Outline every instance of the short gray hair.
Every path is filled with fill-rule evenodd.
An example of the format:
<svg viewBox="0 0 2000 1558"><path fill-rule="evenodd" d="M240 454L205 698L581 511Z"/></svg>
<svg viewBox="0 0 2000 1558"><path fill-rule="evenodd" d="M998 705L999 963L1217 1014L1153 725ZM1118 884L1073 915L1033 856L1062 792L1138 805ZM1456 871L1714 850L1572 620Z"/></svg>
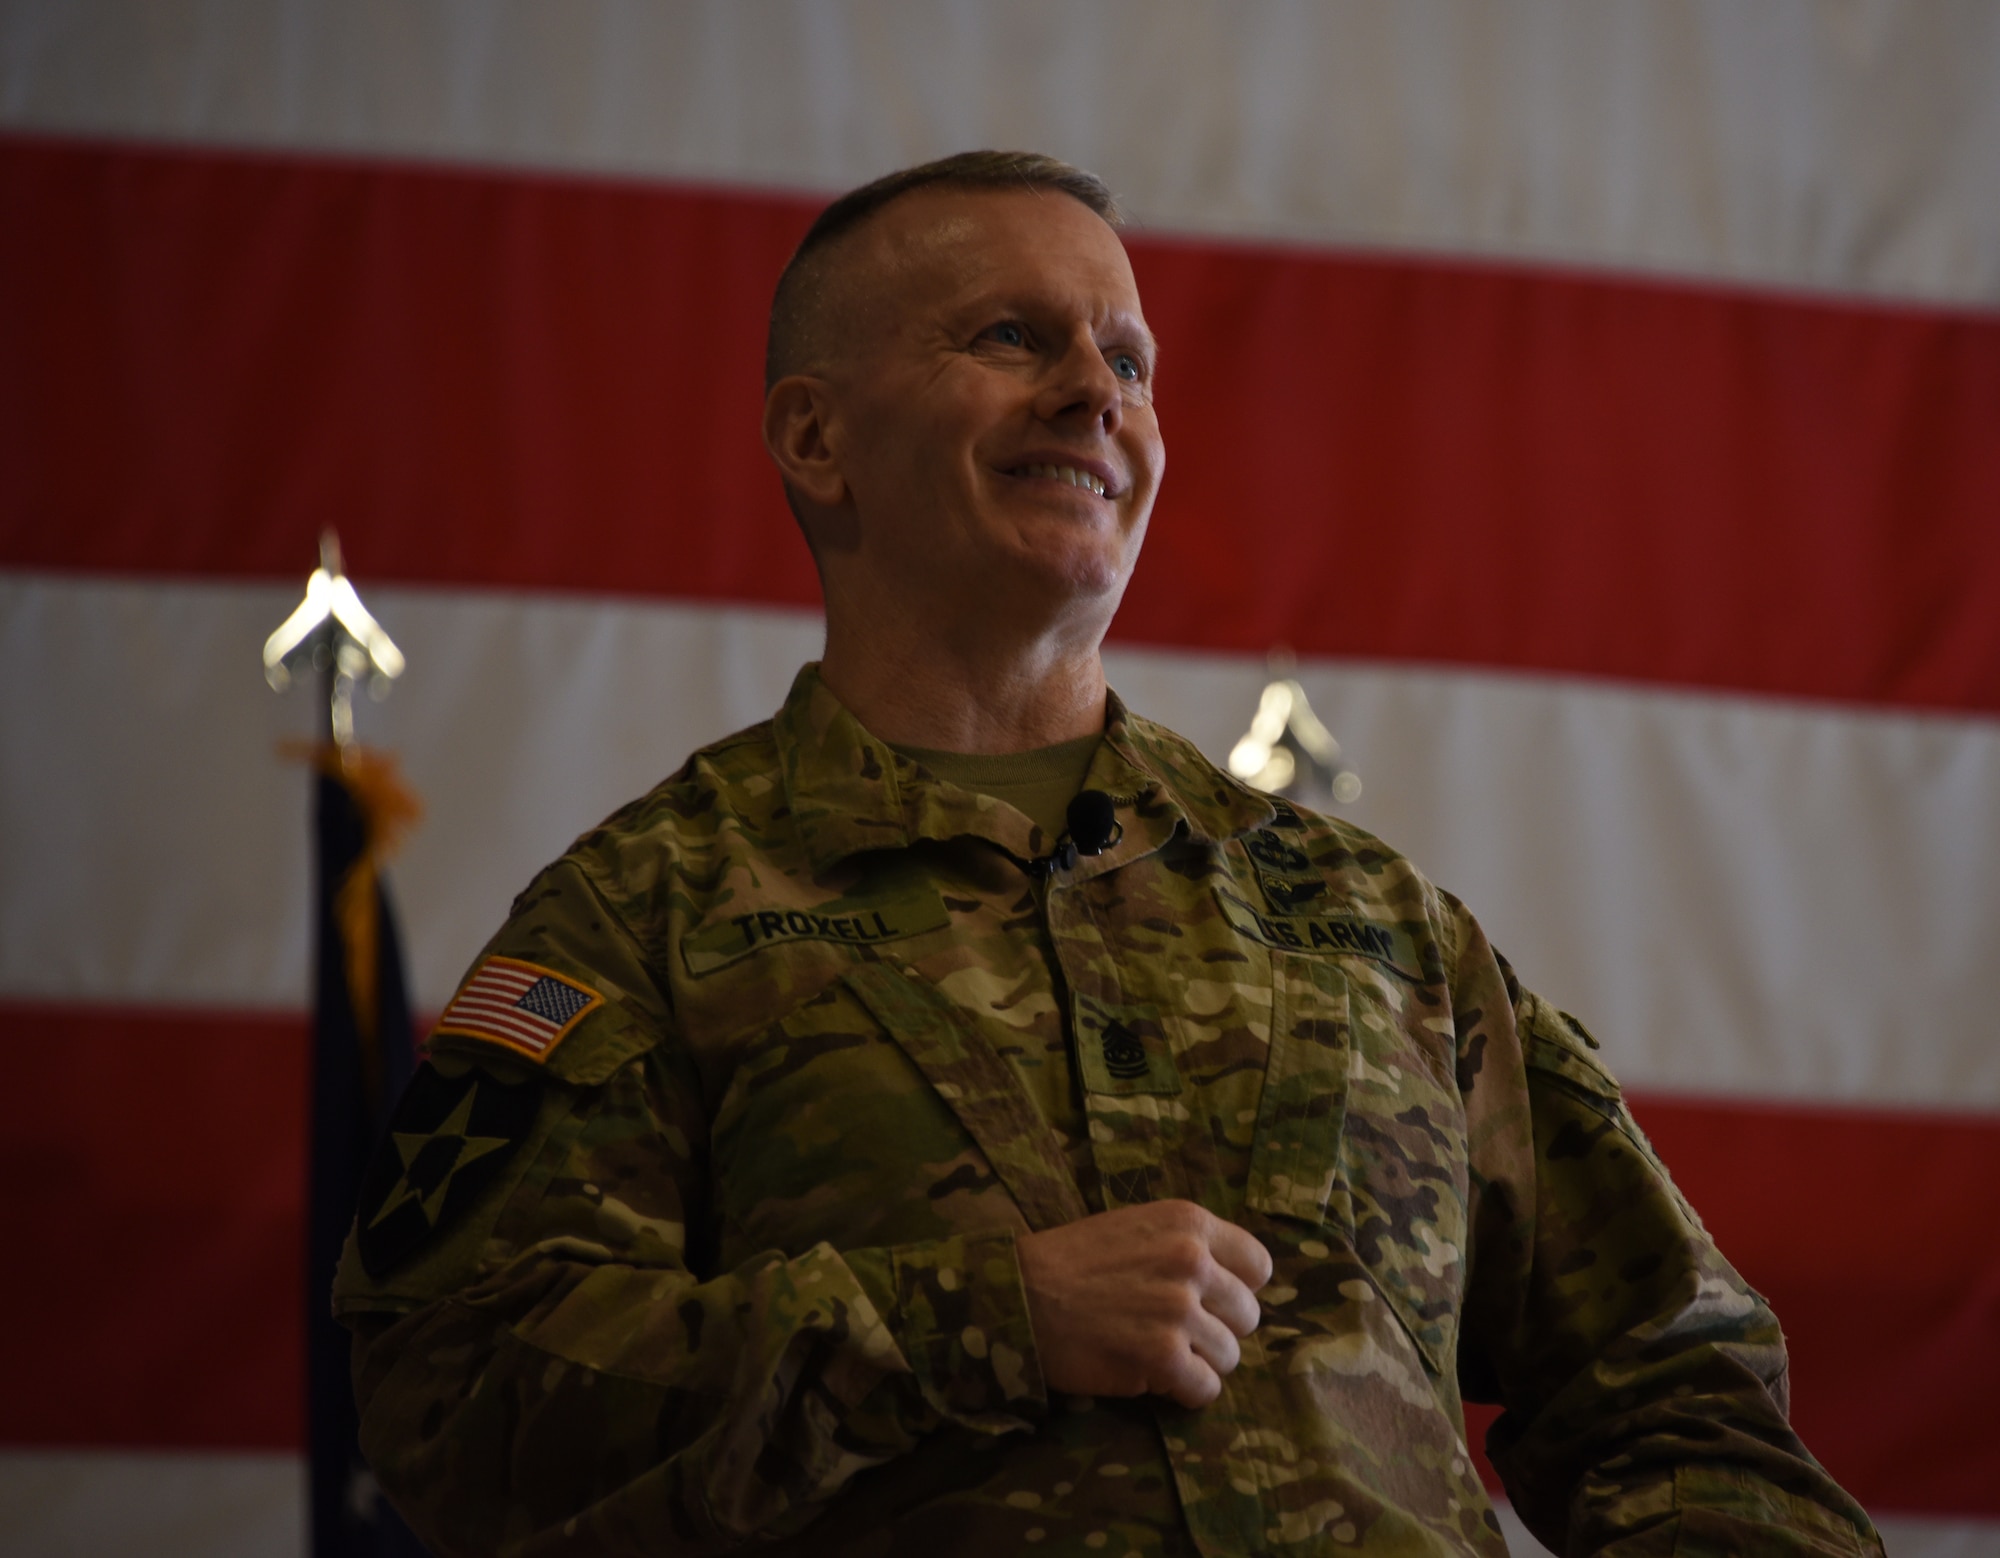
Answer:
<svg viewBox="0 0 2000 1558"><path fill-rule="evenodd" d="M888 204L914 191L933 186L978 190L1053 190L1078 201L1114 228L1123 220L1109 187L1098 176L1046 155L1031 152L980 150L950 156L885 175L838 198L819 214L790 259L775 288L768 329L765 374L766 387L802 367L820 330L817 310L824 288L826 252L838 239L858 228Z"/></svg>

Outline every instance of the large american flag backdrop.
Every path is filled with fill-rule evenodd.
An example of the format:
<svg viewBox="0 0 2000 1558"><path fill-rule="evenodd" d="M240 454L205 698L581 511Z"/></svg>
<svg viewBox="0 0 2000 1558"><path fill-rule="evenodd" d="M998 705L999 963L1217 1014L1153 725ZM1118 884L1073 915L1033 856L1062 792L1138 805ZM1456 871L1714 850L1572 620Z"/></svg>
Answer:
<svg viewBox="0 0 2000 1558"><path fill-rule="evenodd" d="M814 579L757 442L761 318L779 265L825 195L898 165L974 145L1034 146L1101 171L1137 218L1129 243L1163 355L1169 478L1108 658L1126 699L1221 754L1249 720L1269 649L1282 644L1367 786L1349 811L1469 901L1524 976L1590 1022L1683 1187L1791 1333L1797 1422L1908 1555L2000 1550L2000 10L1989 4L1176 3L336 4L15 0L0 7L0 1152L0 1547L19 1552L296 1552L308 887L305 776L273 755L311 716L260 681L257 646L292 605L326 525L412 669L362 733L398 751L430 814L395 871L418 1006L435 1013L532 869L702 743L768 713L818 641Z"/></svg>

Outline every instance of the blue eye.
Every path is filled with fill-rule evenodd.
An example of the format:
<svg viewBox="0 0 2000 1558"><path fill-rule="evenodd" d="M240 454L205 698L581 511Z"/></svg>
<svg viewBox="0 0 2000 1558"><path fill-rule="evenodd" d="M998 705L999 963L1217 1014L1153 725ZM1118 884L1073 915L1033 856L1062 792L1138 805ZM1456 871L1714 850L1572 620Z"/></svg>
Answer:
<svg viewBox="0 0 2000 1558"><path fill-rule="evenodd" d="M1136 357L1129 353L1120 353L1114 355L1111 360L1114 373L1122 380L1129 382L1137 381L1142 375L1142 365Z"/></svg>
<svg viewBox="0 0 2000 1558"><path fill-rule="evenodd" d="M1006 322L991 327L987 333L990 338L998 343L1012 347L1023 347L1028 343L1025 328L1017 322Z"/></svg>

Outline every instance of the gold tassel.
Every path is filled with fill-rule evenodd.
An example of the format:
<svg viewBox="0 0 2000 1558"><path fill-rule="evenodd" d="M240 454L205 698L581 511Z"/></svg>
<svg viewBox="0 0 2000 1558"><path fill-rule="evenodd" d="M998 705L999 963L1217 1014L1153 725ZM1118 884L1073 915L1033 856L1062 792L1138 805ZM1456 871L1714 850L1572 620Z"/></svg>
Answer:
<svg viewBox="0 0 2000 1558"><path fill-rule="evenodd" d="M287 742L279 748L286 759L301 761L344 784L363 818L363 848L334 890L334 914L344 942L346 985L362 1041L363 1079L368 1097L379 1097L381 1069L378 1038L379 1014L378 988L379 904L377 886L382 866L422 816L422 804L403 780L393 754L356 746Z"/></svg>

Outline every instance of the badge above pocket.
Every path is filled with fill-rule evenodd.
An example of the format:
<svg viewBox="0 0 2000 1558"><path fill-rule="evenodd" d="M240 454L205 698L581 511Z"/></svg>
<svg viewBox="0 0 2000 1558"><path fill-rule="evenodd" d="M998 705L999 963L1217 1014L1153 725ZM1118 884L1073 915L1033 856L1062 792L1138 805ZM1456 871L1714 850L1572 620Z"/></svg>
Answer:
<svg viewBox="0 0 2000 1558"><path fill-rule="evenodd" d="M1282 914L1308 909L1326 896L1328 883L1304 852L1272 829L1266 827L1243 838L1244 848L1252 861L1265 899L1273 911ZM1298 821L1293 813L1293 826Z"/></svg>

